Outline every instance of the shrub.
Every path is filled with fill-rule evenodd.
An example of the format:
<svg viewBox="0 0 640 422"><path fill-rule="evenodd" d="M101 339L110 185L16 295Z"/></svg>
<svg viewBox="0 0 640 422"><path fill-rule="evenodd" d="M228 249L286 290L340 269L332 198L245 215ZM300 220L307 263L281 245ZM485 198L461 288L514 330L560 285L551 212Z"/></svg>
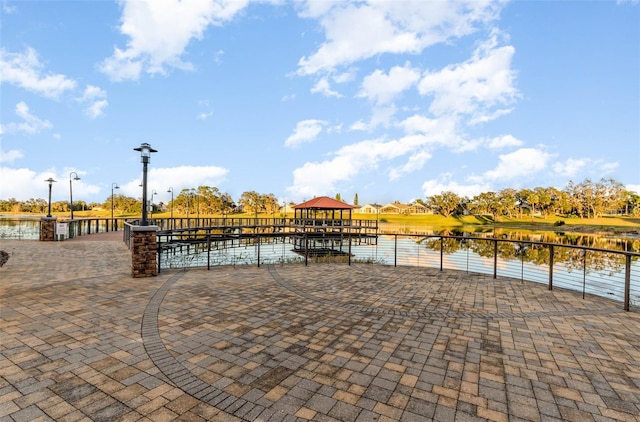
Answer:
<svg viewBox="0 0 640 422"><path fill-rule="evenodd" d="M560 226L565 225L565 222L561 220L559 220L555 222L554 225L555 226Z"/></svg>

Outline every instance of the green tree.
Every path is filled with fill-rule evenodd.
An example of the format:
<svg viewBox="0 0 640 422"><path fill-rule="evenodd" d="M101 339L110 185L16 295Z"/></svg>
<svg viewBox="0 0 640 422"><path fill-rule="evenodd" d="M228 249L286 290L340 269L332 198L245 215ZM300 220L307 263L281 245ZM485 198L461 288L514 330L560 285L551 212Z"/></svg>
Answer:
<svg viewBox="0 0 640 422"><path fill-rule="evenodd" d="M459 206L461 202L461 198L453 192L449 191L445 191L438 195L434 195L428 198L427 199L428 204L435 210L442 215L446 217L450 216Z"/></svg>
<svg viewBox="0 0 640 422"><path fill-rule="evenodd" d="M474 196L469 203L468 207L471 212L475 214L490 214L495 220L498 216L499 202L497 194L494 192L484 192Z"/></svg>
<svg viewBox="0 0 640 422"><path fill-rule="evenodd" d="M355 206L359 206L359 202L358 193L355 193L354 200L354 201L353 205Z"/></svg>
<svg viewBox="0 0 640 422"><path fill-rule="evenodd" d="M499 215L505 215L511 218L515 212L517 212L517 208L518 197L516 189L507 188L502 190L498 192L496 197L497 201L496 207Z"/></svg>

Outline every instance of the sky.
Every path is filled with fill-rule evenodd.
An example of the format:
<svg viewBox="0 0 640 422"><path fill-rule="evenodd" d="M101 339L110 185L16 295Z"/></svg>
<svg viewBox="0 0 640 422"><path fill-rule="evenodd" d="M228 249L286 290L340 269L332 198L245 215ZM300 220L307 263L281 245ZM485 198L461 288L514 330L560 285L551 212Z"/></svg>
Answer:
<svg viewBox="0 0 640 422"><path fill-rule="evenodd" d="M203 185L213 186L237 200L245 190L274 195L281 201L299 202L323 195L364 203L410 202L448 191L470 198L482 192L541 187L565 188L570 181L613 179L640 194L640 5L638 1L369 0L349 1L311 0L134 0L18 1L0 0L0 199L48 198L48 178L53 176L52 201L68 200L72 189L74 201L105 202L117 184L115 193L141 198L142 163L136 148L147 142L156 150L148 167L148 195L155 191L154 203L170 201L171 193Z"/></svg>

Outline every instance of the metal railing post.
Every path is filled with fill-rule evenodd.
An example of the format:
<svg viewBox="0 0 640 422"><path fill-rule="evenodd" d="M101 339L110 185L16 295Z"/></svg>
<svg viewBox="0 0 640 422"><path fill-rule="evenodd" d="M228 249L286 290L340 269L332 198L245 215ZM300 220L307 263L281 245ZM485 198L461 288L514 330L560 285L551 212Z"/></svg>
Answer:
<svg viewBox="0 0 640 422"><path fill-rule="evenodd" d="M586 276L587 268L586 263L587 251L585 248L583 251L583 285L582 296L583 300L585 298L586 280Z"/></svg>
<svg viewBox="0 0 640 422"><path fill-rule="evenodd" d="M399 235L395 234L394 237L394 267L397 267L397 236Z"/></svg>
<svg viewBox="0 0 640 422"><path fill-rule="evenodd" d="M160 274L161 270L161 252L162 250L161 245L161 241L159 236L157 236L158 241L157 242L156 248L157 260L157 273Z"/></svg>
<svg viewBox="0 0 640 422"><path fill-rule="evenodd" d="M351 241L352 243L351 233L349 233L349 239L348 256L348 264L350 267L351 263Z"/></svg>
<svg viewBox="0 0 640 422"><path fill-rule="evenodd" d="M207 233L206 237L207 239L207 270L210 270L210 258L211 244L210 233Z"/></svg>
<svg viewBox="0 0 640 422"><path fill-rule="evenodd" d="M630 308L630 291L631 269L631 255L626 254L625 257L625 276L624 299L624 310L629 312Z"/></svg>
<svg viewBox="0 0 640 422"><path fill-rule="evenodd" d="M305 253L305 266L309 265L308 264L308 239L306 234L304 235Z"/></svg>
<svg viewBox="0 0 640 422"><path fill-rule="evenodd" d="M498 240L496 239L494 239L494 265L493 278L496 279L497 277L497 268L498 248Z"/></svg>
<svg viewBox="0 0 640 422"><path fill-rule="evenodd" d="M443 269L443 261L444 249L443 247L444 239L441 235L440 238L440 270L442 273Z"/></svg>
<svg viewBox="0 0 640 422"><path fill-rule="evenodd" d="M260 266L260 236L258 235L256 236L257 248L257 263L258 269Z"/></svg>
<svg viewBox="0 0 640 422"><path fill-rule="evenodd" d="M553 276L554 256L554 246L552 243L549 247L549 275L548 286L548 290L552 290L553 288Z"/></svg>

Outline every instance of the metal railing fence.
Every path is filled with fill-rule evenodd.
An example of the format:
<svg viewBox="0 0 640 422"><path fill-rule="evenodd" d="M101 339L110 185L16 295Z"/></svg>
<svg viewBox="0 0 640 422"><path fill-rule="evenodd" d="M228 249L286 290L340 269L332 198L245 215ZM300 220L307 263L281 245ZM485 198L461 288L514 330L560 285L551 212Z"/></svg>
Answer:
<svg viewBox="0 0 640 422"><path fill-rule="evenodd" d="M158 232L158 270L173 268L205 267L229 265L302 264L329 262L342 262L348 265L370 263L385 265L449 269L490 275L494 278L503 277L545 283L549 289L562 288L582 292L583 296L593 294L622 302L625 310L640 306L640 252L625 251L543 242L460 236L395 234L380 235L375 243L364 243L355 236L347 235L339 239L328 238L320 255L310 248L292 250L294 233L254 234L213 233L209 230L193 230L179 232ZM309 245L307 234L301 234L297 244Z"/></svg>

